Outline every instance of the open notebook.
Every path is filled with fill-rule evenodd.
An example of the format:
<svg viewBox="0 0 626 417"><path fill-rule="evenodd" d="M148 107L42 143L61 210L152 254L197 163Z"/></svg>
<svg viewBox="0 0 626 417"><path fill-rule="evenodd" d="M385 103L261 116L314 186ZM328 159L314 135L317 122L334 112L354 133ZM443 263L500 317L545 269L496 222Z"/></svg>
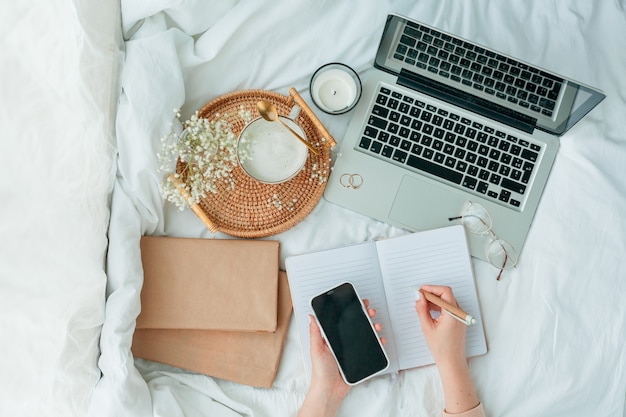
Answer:
<svg viewBox="0 0 626 417"><path fill-rule="evenodd" d="M413 288L425 284L446 285L451 287L461 307L477 319L477 324L468 328L467 335L466 353L468 357L486 353L487 349L464 227L459 225L339 248L286 258L286 267L307 373L310 378L309 328L310 298L329 288L344 281L352 282L361 296L370 300L370 305L378 311L374 321L383 325L381 335L388 340L385 348L390 360L389 373L434 363L422 332L415 309L415 293Z"/></svg>

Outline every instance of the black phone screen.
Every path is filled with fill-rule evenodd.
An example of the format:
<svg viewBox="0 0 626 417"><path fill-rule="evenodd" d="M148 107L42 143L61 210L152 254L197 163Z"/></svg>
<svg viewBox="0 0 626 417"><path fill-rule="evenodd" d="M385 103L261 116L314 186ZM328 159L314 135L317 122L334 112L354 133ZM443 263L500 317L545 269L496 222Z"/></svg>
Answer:
<svg viewBox="0 0 626 417"><path fill-rule="evenodd" d="M388 360L379 341L378 336L373 328L362 303L351 283L345 283L313 298L311 304L318 321L335 356L347 383L354 384L386 368L388 364Z"/></svg>

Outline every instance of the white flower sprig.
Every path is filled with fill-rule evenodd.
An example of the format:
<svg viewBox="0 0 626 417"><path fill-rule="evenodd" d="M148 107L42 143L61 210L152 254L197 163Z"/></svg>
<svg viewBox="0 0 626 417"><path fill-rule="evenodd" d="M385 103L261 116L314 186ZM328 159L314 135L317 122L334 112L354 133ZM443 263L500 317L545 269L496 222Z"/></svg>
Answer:
<svg viewBox="0 0 626 417"><path fill-rule="evenodd" d="M217 193L219 183L226 183L226 189L233 189L236 185L231 173L238 163L237 151L238 141L228 121L227 115L222 116L218 114L212 119L201 118L197 112L182 124L182 132L180 132L180 112L177 108L174 113L179 124L171 123L169 133L161 139L162 149L157 155L160 165L160 171L169 174L179 158L183 166L182 171L173 173L175 178L181 180L185 189L188 193L188 199L178 190L167 174L161 185L161 190L163 198L173 203L181 210L190 205L197 204L202 198L206 198L208 192ZM246 124L251 120L250 112L245 110L241 105L239 115ZM238 156L246 159L245 153Z"/></svg>

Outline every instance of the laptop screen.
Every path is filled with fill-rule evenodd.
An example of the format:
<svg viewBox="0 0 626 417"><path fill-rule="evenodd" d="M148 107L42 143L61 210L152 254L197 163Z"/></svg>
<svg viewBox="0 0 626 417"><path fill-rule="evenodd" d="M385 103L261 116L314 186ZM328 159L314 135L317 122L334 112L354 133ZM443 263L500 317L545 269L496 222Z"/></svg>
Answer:
<svg viewBox="0 0 626 417"><path fill-rule="evenodd" d="M401 84L528 132L536 128L561 136L606 97L601 91L468 40L392 13L388 17L374 63L375 67L398 76Z"/></svg>

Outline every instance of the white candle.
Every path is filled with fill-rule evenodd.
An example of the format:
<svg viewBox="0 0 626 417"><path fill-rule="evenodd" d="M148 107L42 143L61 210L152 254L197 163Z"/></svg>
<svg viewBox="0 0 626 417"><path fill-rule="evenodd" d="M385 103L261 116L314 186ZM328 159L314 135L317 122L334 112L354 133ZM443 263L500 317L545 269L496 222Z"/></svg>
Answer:
<svg viewBox="0 0 626 417"><path fill-rule="evenodd" d="M311 86L311 92L314 103L323 110L329 113L341 113L350 109L356 103L359 94L356 75L352 75L348 72L349 68L337 64L333 64L326 67L322 67L314 76Z"/></svg>

